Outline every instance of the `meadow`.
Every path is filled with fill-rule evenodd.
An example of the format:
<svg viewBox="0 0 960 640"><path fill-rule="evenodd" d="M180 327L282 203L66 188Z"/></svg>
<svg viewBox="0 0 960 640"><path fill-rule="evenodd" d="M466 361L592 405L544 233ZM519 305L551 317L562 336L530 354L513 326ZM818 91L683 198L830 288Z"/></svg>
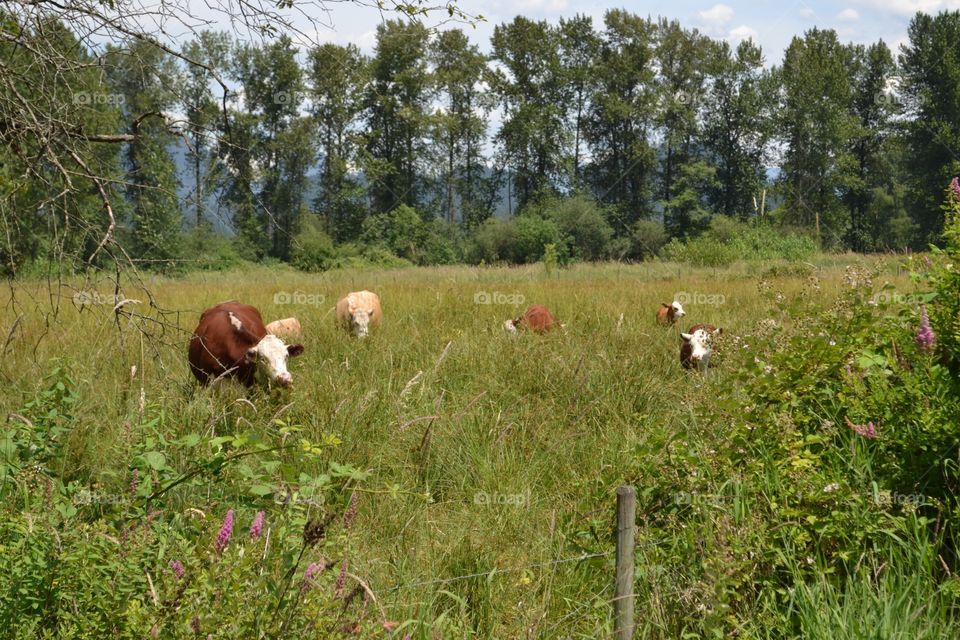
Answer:
<svg viewBox="0 0 960 640"><path fill-rule="evenodd" d="M937 637L956 632L951 603L929 574L939 563L927 542L927 527L901 511L889 539L868 528L864 550L896 558L896 570L876 571L866 555L842 578L820 560L839 550L825 544L822 557L808 556L809 538L781 536L779 526L805 520L810 514L776 512L779 495L803 490L790 474L806 472L802 456L766 461L783 475L750 472L780 451L743 443L748 388L735 372L752 366L770 322L797 333L782 305L794 300L825 311L851 290L850 269L869 274L880 296L908 296L915 290L899 256L867 257L848 254L816 257L812 262L740 262L718 270L669 263L581 264L568 268L439 267L304 274L279 266L123 281L120 297L138 299L114 315L115 288L112 280L13 283L0 296L0 327L10 332L1 365L0 399L7 423L2 495L5 512L33 526L51 512L50 530L75 529L79 548L99 535L115 538L104 550L72 554L59 539L33 554L29 535L0 542L6 579L0 579L0 637L94 637L105 628L118 637L142 637L150 630L162 637L237 637L243 616L284 599L282 581L302 572L311 558L334 568L292 610L323 612L324 624L295 637L336 636L439 638L595 638L612 636L614 494L621 483L637 486L637 637ZM203 309L232 298L257 306L266 321L295 315L303 324L305 353L291 362L293 389L247 390L232 382L201 389L186 367L187 341ZM262 510L276 550L315 518L325 519L327 541L299 553L285 552L278 569L259 569L262 579L214 573L205 551L229 508L238 514L234 540L218 561L242 566L253 555L240 541L255 512ZM721 354L706 375L680 368L678 331L654 324L657 305L679 298L685 303L684 327L705 321L725 328ZM333 307L339 295L364 288L380 293L385 323L360 342L333 326ZM567 329L547 335L506 335L501 324L534 302L548 304ZM197 604L190 613L166 565L187 547L197 552L186 568L209 577L184 588ZM88 613L74 589L96 589L98 580L124 598L113 612ZM24 480L27 466L10 461L47 446L40 473L57 480L56 490ZM55 445L16 443L14 424L38 425L42 413ZM344 597L341 557L366 587L354 603ZM357 511L334 536L331 521L346 511L353 495ZM128 558L100 574L98 554ZM70 577L55 575L73 562L90 570ZM116 586L124 575L136 583L127 591ZM50 575L33 586L26 573ZM293 452L272 449L297 442Z"/></svg>

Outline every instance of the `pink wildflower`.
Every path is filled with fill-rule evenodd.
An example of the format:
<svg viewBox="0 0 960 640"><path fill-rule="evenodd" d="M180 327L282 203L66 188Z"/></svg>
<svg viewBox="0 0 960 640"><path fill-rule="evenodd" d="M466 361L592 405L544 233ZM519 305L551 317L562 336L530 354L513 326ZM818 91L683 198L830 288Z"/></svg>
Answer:
<svg viewBox="0 0 960 640"><path fill-rule="evenodd" d="M357 513L358 507L358 495L355 490L351 495L351 499L348 507L343 517L343 525L345 529L349 529Z"/></svg>
<svg viewBox="0 0 960 640"><path fill-rule="evenodd" d="M928 315L925 307L922 307L920 327L915 339L920 348L926 350L932 348L936 341L936 337L930 325Z"/></svg>
<svg viewBox="0 0 960 640"><path fill-rule="evenodd" d="M844 418L848 426L861 436L868 439L875 439L877 436L876 429L874 423L871 421L864 425L854 423L847 417Z"/></svg>
<svg viewBox="0 0 960 640"><path fill-rule="evenodd" d="M348 561L345 557L342 562L341 569L335 583L335 593L336 597L342 597L343 593L343 588L345 584L348 567Z"/></svg>
<svg viewBox="0 0 960 640"><path fill-rule="evenodd" d="M233 522L234 518L234 510L230 509L227 513L221 528L215 541L215 548L218 553L221 553L227 545L232 535Z"/></svg>
<svg viewBox="0 0 960 640"><path fill-rule="evenodd" d="M302 592L308 589L317 573L318 573L323 569L323 565L315 562L309 565L305 571L303 580L302 580L300 588Z"/></svg>
<svg viewBox="0 0 960 640"><path fill-rule="evenodd" d="M258 511L252 523L249 531L251 539L255 540L261 535L263 527L264 521L264 515L265 515L263 511Z"/></svg>

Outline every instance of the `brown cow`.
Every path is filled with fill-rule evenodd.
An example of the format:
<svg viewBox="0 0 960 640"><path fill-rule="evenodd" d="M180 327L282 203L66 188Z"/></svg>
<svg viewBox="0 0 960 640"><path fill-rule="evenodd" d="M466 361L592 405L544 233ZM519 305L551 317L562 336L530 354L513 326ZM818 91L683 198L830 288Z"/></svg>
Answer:
<svg viewBox="0 0 960 640"><path fill-rule="evenodd" d="M508 320L504 322L504 327L508 332L515 333L519 329L527 329L540 334L548 332L557 326L563 327L559 324L546 306L541 304L530 305L523 315L515 319Z"/></svg>
<svg viewBox="0 0 960 640"><path fill-rule="evenodd" d="M658 309L656 318L658 323L665 326L671 326L675 324L679 318L685 315L682 305L679 302L675 301L669 304L667 303L661 303L660 308Z"/></svg>
<svg viewBox="0 0 960 640"><path fill-rule="evenodd" d="M680 351L680 360L683 367L688 369L695 367L702 370L706 370L711 356L714 352L713 345L714 336L722 335L722 330L712 325L706 324L697 324L690 328L688 333L680 333L683 340Z"/></svg>
<svg viewBox="0 0 960 640"><path fill-rule="evenodd" d="M287 345L278 337L267 332L257 308L234 301L222 303L203 312L198 325L190 341L188 355L191 370L199 382L205 385L213 379L221 377L235 377L246 386L252 386L259 370L270 381L286 386L292 385L292 376L287 369L287 359L301 354L304 349L302 345Z"/></svg>

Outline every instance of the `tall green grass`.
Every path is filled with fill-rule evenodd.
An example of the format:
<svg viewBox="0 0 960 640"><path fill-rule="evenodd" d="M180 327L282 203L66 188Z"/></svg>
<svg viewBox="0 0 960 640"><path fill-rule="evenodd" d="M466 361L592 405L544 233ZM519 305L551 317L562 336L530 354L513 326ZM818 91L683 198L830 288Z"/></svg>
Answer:
<svg viewBox="0 0 960 640"><path fill-rule="evenodd" d="M705 376L680 368L678 334L653 323L658 304L689 293L684 325L706 322L724 327L730 335L749 335L772 308L760 281L789 298L809 292L809 277L818 277L820 303L828 306L844 287L842 265L864 258L836 256L815 258L799 272L771 270L772 264L737 263L721 270L669 263L580 265L546 274L541 265L518 268L448 267L304 274L281 268L191 274L179 279L149 278L144 291L127 283L123 296L142 300L125 308L146 317L114 316L111 304L75 306L75 290L114 295L110 282L16 283L3 294L0 328L18 324L1 365L0 403L10 412L21 408L45 388L44 377L57 365L71 372L78 396L59 474L81 485L120 489L145 438L173 439L193 432L227 435L252 429L278 438L274 419L300 426L311 440L333 442L305 474L322 473L330 461L350 464L371 474L360 486L360 512L354 527L351 570L364 578L392 619L403 621L412 637L595 638L611 635L613 493L622 482L638 486L638 637L698 637L738 629L743 638L819 634L833 625L847 625L853 638L868 620L894 632L915 619L932 631L951 626L944 602L924 608L919 602L938 593L924 576L930 562L919 543L898 557L899 565L868 581L866 569L841 583L820 584L800 575L789 599L774 597L775 583L757 593L741 590L760 568L735 541L772 540L761 492L787 489L757 486L743 469L776 452L756 451L754 461L725 457L725 425L715 420L717 399L736 391L729 372L750 354L732 351ZM227 384L211 389L197 387L186 365L186 342L202 310L228 298L256 305L267 321L292 315L301 319L306 353L290 363L296 386L273 394ZM334 327L332 309L340 294L366 288L381 294L385 321L369 340L356 341ZM241 479L231 478L173 496L170 507L182 512L199 504L276 510L272 497L257 498ZM530 303L546 303L568 328L548 336L506 336L500 325ZM894 262L865 261L898 287L911 287ZM168 463L181 469L191 463L188 454L171 447ZM517 301L522 304L477 304L482 293ZM281 292L322 303L278 304ZM580 562L554 562L597 554Z"/></svg>

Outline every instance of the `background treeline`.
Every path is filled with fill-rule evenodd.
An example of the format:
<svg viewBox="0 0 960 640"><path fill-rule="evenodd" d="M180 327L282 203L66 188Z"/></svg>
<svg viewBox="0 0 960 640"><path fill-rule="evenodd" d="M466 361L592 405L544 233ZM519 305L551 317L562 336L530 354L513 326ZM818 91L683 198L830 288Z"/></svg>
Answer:
<svg viewBox="0 0 960 640"><path fill-rule="evenodd" d="M383 264L503 261L638 259L657 254L715 265L755 252L760 257L825 249L872 251L924 246L940 237L944 219L938 204L943 185L960 167L960 11L914 16L905 48L896 54L882 41L869 46L842 44L834 31L814 29L793 39L780 64L766 68L763 52L751 40L732 46L665 19L654 20L611 9L600 26L581 15L552 24L520 17L496 27L488 51L482 51L460 30L432 31L417 22L388 21L379 25L372 57L350 44L300 48L286 35L259 45L235 41L225 33L201 32L175 52L145 42L91 52L58 22L30 22L0 14L3 30L17 35L0 42L0 109L25 99L63 119L62 135L76 142L79 161L106 180L121 246L132 260L161 269L192 262L216 268L240 259L286 261L310 270L363 261ZM29 148L57 142L6 135L18 125L0 118L0 210L5 232L0 255L6 272L23 272L23 266L59 262L72 250L89 257L109 224L95 183L79 171L69 191L90 197L63 197L70 170L34 162ZM40 48L67 61L58 69L37 68Z"/></svg>

